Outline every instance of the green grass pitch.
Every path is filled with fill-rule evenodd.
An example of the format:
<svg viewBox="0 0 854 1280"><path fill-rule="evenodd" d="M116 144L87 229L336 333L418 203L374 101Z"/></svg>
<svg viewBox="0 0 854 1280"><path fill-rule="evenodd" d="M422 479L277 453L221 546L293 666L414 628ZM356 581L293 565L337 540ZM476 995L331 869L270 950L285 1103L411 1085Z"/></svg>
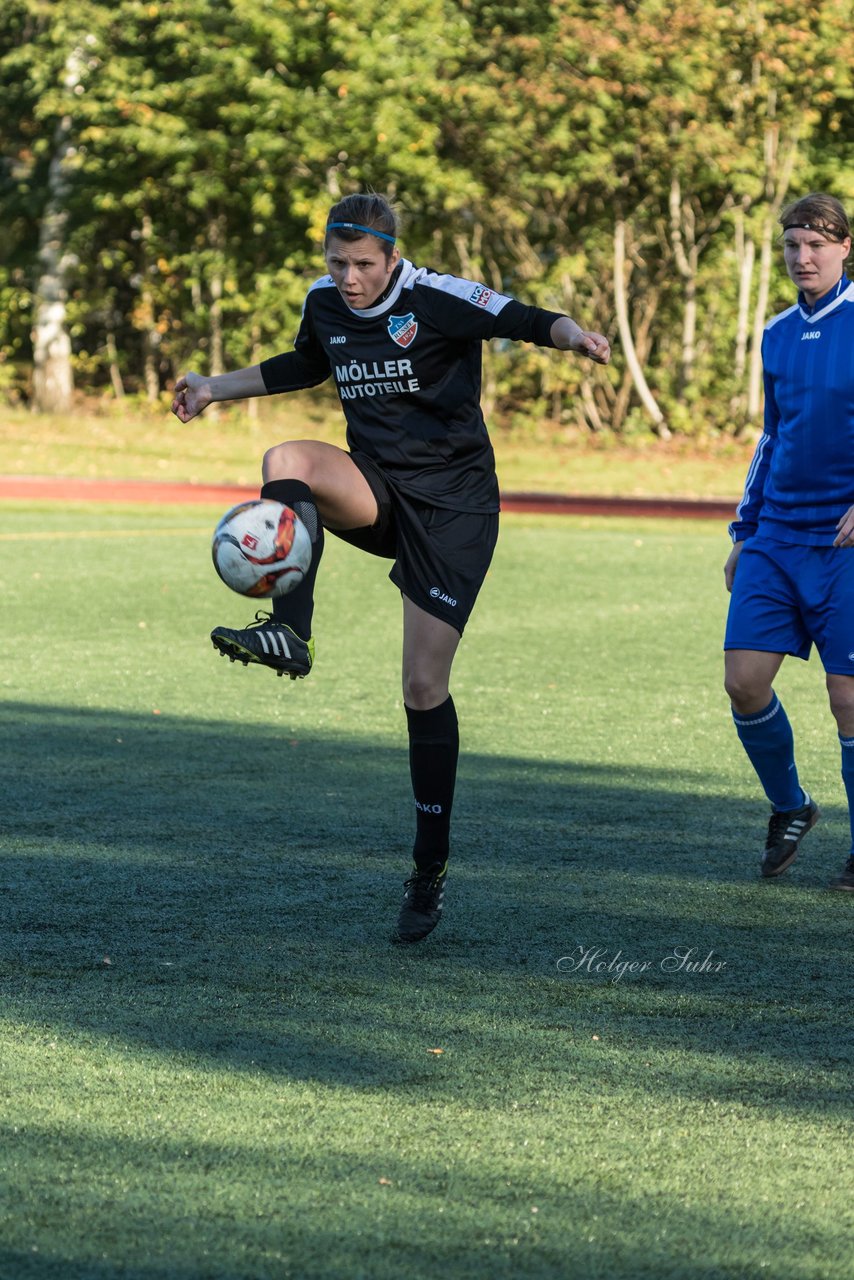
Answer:
<svg viewBox="0 0 854 1280"><path fill-rule="evenodd" d="M851 901L824 888L849 850L837 745L818 663L787 663L778 686L796 730L801 773L825 816L780 884L756 877L767 811L735 737L721 685L726 531L711 524L509 517L454 673L463 744L445 919L423 946L397 949L387 941L408 864L411 812L399 677L399 600L382 564L330 539L318 589L316 670L298 684L223 661L208 643L212 624L247 622L253 609L218 583L208 558L213 509L4 505L0 513L2 747L0 1276L5 1280L345 1280L746 1277L816 1280L850 1274Z"/></svg>

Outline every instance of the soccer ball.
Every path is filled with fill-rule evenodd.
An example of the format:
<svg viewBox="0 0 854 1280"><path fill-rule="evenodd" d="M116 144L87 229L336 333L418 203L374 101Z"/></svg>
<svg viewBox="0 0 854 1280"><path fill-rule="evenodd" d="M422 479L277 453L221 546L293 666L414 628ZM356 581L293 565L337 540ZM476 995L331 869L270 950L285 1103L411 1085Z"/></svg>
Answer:
<svg viewBox="0 0 854 1280"><path fill-rule="evenodd" d="M215 528L212 544L213 563L219 576L226 585L239 594L255 598L273 598L287 594L302 582L311 560L312 549L310 536L305 525L291 508L271 499L257 499L238 504L224 514Z"/></svg>

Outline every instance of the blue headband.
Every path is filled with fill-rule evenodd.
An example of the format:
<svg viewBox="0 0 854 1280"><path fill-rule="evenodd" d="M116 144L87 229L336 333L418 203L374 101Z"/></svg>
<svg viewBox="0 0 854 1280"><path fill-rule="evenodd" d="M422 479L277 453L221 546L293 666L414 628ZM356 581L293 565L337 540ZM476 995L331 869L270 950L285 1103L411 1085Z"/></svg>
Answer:
<svg viewBox="0 0 854 1280"><path fill-rule="evenodd" d="M392 244L395 244L395 237L374 229L351 222L329 222L326 227L327 232L338 229L349 229L362 232L379 238Z"/></svg>

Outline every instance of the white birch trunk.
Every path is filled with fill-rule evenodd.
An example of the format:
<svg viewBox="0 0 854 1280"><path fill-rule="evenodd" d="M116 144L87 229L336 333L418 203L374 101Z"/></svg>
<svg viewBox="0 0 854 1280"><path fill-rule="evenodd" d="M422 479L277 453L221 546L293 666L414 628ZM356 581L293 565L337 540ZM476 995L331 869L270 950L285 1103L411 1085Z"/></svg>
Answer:
<svg viewBox="0 0 854 1280"><path fill-rule="evenodd" d="M748 386L748 416L752 420L758 417L762 407L762 368L761 347L767 313L773 255L773 242L776 221L783 206L790 184L797 152L797 133L793 132L785 141L782 159L779 154L779 126L771 126L766 130L765 141L766 189L768 203L763 227L760 251L757 299L754 314Z"/></svg>
<svg viewBox="0 0 854 1280"><path fill-rule="evenodd" d="M141 320L144 325L143 342L144 380L147 400L152 406L158 402L160 393L159 362L159 347L160 337L155 324L155 299L150 277L151 263L151 252L150 245L153 235L153 225L150 215L144 213L140 232L141 244Z"/></svg>
<svg viewBox="0 0 854 1280"><path fill-rule="evenodd" d="M769 209L764 220L760 250L757 298L754 312L748 390L747 416L752 420L758 417L762 404L762 366L761 349L768 303L773 250L774 216L774 209Z"/></svg>
<svg viewBox="0 0 854 1280"><path fill-rule="evenodd" d="M252 332L252 364L260 364L262 351L260 326L256 323L253 327ZM257 422L259 415L259 397L251 397L245 403L246 411L249 418L252 422Z"/></svg>
<svg viewBox="0 0 854 1280"><path fill-rule="evenodd" d="M744 394L741 386L746 367L748 337L750 329L749 317L751 292L755 257L755 243L746 233L744 211L739 211L736 216L735 224L736 234L736 259L738 268L739 282L736 336L734 354L734 376L737 388L737 398Z"/></svg>
<svg viewBox="0 0 854 1280"><path fill-rule="evenodd" d="M662 439L671 435L665 423L664 415L651 392L636 352L629 315L625 283L625 220L617 219L614 232L614 287L615 307L621 343L634 387L643 405Z"/></svg>
<svg viewBox="0 0 854 1280"><path fill-rule="evenodd" d="M59 121L54 132L52 157L49 165L47 181L47 198L40 228L37 279L35 287L34 320L32 335L34 365L33 388L33 409L37 412L65 413L70 410L73 393L73 375L71 361L71 344L66 325L67 274L71 261L66 251L65 236L68 214L67 206L71 183L68 163L74 152L71 115L64 115ZM80 82L83 65L83 51L75 48L66 60L65 88L72 91Z"/></svg>
<svg viewBox="0 0 854 1280"><path fill-rule="evenodd" d="M696 357L696 321L697 315L696 284L699 256L691 210L683 211L680 182L675 174L671 182L669 202L671 241L677 269L685 282L685 293L682 323L681 358L680 369L680 396L692 382ZM684 244L687 236L688 247Z"/></svg>
<svg viewBox="0 0 854 1280"><path fill-rule="evenodd" d="M125 392L120 370L115 335L112 329L107 332L106 347L109 364L110 379L115 397L120 400L124 398Z"/></svg>

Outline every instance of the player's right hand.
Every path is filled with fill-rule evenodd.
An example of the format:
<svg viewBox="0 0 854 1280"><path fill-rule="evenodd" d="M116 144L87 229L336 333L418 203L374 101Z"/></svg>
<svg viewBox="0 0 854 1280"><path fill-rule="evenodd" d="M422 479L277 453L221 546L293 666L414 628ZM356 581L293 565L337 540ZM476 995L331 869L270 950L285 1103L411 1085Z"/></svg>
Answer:
<svg viewBox="0 0 854 1280"><path fill-rule="evenodd" d="M724 567L725 580L727 591L731 593L738 561L744 545L744 541L737 541L734 545Z"/></svg>
<svg viewBox="0 0 854 1280"><path fill-rule="evenodd" d="M199 414L210 404L213 399L208 381L200 375L193 372L189 372L177 378L171 410L181 422L186 423Z"/></svg>

